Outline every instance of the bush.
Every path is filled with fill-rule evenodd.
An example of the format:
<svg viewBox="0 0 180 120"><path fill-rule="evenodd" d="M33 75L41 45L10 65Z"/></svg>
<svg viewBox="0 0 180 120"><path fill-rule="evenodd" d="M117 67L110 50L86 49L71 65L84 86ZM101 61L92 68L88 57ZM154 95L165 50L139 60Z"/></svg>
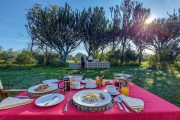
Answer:
<svg viewBox="0 0 180 120"><path fill-rule="evenodd" d="M80 62L80 58L78 57L74 57L73 60L75 62Z"/></svg>
<svg viewBox="0 0 180 120"><path fill-rule="evenodd" d="M34 64L37 62L35 60L29 51L25 50L24 50L19 54L18 55L16 59L16 63L19 64Z"/></svg>
<svg viewBox="0 0 180 120"><path fill-rule="evenodd" d="M34 56L36 60L36 63L39 65L43 65L44 63L44 55L42 54L35 54Z"/></svg>
<svg viewBox="0 0 180 120"><path fill-rule="evenodd" d="M125 51L124 57L126 65L128 63L129 65L130 62L135 63L137 59L138 58L136 53L135 52L135 51L128 49Z"/></svg>
<svg viewBox="0 0 180 120"><path fill-rule="evenodd" d="M120 50L115 50L117 51L110 51L105 55L107 55L107 59L111 64L112 65L117 66L115 65L119 65L119 61L121 56L120 52L121 54Z"/></svg>
<svg viewBox="0 0 180 120"><path fill-rule="evenodd" d="M10 65L14 63L15 63L15 58L16 60L17 53L12 50L14 49L10 49L6 51L2 51L0 54L0 64L6 64Z"/></svg>
<svg viewBox="0 0 180 120"><path fill-rule="evenodd" d="M157 64L156 55L148 55L148 62L149 68L153 69L157 69L156 62Z"/></svg>
<svg viewBox="0 0 180 120"><path fill-rule="evenodd" d="M1 59L0 60L0 64L4 64L5 62L5 60Z"/></svg>

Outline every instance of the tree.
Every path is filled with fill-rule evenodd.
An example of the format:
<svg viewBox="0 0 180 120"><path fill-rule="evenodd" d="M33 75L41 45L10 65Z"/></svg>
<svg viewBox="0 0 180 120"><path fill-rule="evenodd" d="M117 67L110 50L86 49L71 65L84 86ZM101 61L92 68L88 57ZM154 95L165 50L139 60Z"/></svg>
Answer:
<svg viewBox="0 0 180 120"><path fill-rule="evenodd" d="M158 19L154 20L151 24L148 25L148 31L147 31L149 35L148 40L147 38L144 42L147 44L147 48L153 51L157 54L158 58L157 58L159 63L168 62L173 61L180 53L180 10L178 14L174 11L173 15L172 15L167 19Z"/></svg>
<svg viewBox="0 0 180 120"><path fill-rule="evenodd" d="M145 44L143 44L143 40L147 39L146 38L146 34L147 30L146 28L146 24L145 22L150 15L150 9L148 9L144 8L142 3L138 4L134 10L133 17L133 21L129 31L130 39L132 39L132 41L135 45L138 52L138 62L140 66L143 55L142 53L145 48Z"/></svg>
<svg viewBox="0 0 180 120"><path fill-rule="evenodd" d="M77 11L73 11L67 3L66 3L64 7L59 7L54 5L50 5L49 7L42 8L41 6L36 4L31 8L28 10L27 17L28 25L27 23L27 28L31 37L38 44L47 46L58 52L60 56L62 61L66 61L67 55L76 49L79 45L81 41L80 42L79 27L79 12Z"/></svg>
<svg viewBox="0 0 180 120"><path fill-rule="evenodd" d="M130 41L130 36L129 34L131 26L133 22L133 16L135 12L137 12L141 11L140 7L138 6L142 6L142 3L136 1L128 0L122 0L124 1L120 4L122 5L118 5L115 7L111 7L110 12L111 10L111 15L115 16L113 17L113 21L115 25L114 26L118 27L118 31L120 32L118 36L118 40L120 44L121 48L121 64L125 63L124 62L124 55L125 49L129 43Z"/></svg>
<svg viewBox="0 0 180 120"><path fill-rule="evenodd" d="M83 42L86 50L88 54L88 57L92 53L95 58L97 54L98 53L101 46L106 44L106 39L107 41L105 34L107 30L108 25L108 21L106 17L105 16L105 12L103 8L103 7L97 7L93 8L89 8L88 10L84 9L81 14L80 20L81 22L81 33L83 37Z"/></svg>

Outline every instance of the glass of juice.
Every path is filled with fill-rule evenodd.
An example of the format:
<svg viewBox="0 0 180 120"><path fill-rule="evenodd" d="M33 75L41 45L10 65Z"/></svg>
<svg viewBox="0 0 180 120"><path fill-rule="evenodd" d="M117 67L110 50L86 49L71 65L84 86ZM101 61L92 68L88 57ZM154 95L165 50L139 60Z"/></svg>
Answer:
<svg viewBox="0 0 180 120"><path fill-rule="evenodd" d="M129 87L122 87L121 90L121 94L127 95L128 97L129 93Z"/></svg>

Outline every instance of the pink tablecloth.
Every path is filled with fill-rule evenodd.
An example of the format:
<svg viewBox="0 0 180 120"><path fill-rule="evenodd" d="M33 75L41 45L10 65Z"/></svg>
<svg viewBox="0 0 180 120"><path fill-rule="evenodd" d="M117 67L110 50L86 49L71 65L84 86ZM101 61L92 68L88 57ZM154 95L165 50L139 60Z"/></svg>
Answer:
<svg viewBox="0 0 180 120"><path fill-rule="evenodd" d="M114 105L114 107L106 111L97 113L89 113L80 111L75 108L69 103L69 107L68 112L64 113L62 111L65 104L65 101L55 106L46 108L41 108L34 105L34 102L30 104L11 109L0 111L0 120L180 120L180 108L179 108L172 104L149 92L139 87L134 84L130 84L130 96L142 99L145 103L145 108L141 113L137 113L133 111L132 110L129 114L124 111L120 111L118 108L117 104ZM70 93L73 94L78 91L76 91L75 90Z"/></svg>

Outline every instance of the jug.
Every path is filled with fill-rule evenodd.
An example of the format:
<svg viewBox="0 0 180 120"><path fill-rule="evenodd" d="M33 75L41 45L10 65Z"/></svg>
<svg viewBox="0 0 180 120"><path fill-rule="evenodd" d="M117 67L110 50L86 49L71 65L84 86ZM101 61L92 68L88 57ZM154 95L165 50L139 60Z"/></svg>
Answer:
<svg viewBox="0 0 180 120"><path fill-rule="evenodd" d="M60 89L62 89L65 93L70 92L71 87L70 89L71 82L70 84L71 80L71 76L64 76L62 81L61 79L58 83L59 90ZM62 87L62 82L64 84Z"/></svg>

